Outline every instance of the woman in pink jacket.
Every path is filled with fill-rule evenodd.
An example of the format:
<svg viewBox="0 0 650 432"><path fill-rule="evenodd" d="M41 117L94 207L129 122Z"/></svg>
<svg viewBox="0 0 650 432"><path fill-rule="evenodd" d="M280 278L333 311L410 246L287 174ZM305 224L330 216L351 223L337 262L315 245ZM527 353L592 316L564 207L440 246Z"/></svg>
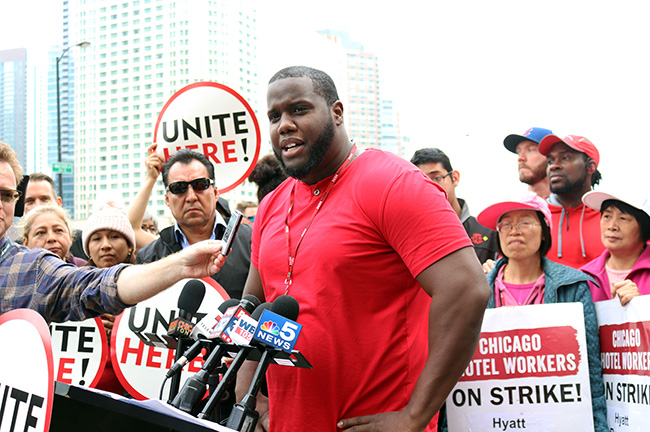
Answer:
<svg viewBox="0 0 650 432"><path fill-rule="evenodd" d="M599 257L582 267L581 270L589 275L596 281L597 285L590 282L592 297L595 302L619 297L622 305L626 305L634 296L650 294L650 249L647 244L650 239L650 200L644 198L615 196L601 192L592 191L585 194L582 199L585 205L601 212L600 228L601 232L601 240L606 249Z"/></svg>

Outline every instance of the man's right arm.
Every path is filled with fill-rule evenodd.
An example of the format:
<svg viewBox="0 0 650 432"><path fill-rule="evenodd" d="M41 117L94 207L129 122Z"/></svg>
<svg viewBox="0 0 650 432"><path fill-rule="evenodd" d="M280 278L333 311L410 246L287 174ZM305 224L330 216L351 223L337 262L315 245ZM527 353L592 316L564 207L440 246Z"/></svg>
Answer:
<svg viewBox="0 0 650 432"><path fill-rule="evenodd" d="M130 266L122 270L117 281L117 294L120 301L127 305L132 305L149 298L168 288L175 283L185 278L203 278L218 272L225 262L225 258L221 253L222 242L218 240L206 240L190 246L177 253L171 255L149 264Z"/></svg>

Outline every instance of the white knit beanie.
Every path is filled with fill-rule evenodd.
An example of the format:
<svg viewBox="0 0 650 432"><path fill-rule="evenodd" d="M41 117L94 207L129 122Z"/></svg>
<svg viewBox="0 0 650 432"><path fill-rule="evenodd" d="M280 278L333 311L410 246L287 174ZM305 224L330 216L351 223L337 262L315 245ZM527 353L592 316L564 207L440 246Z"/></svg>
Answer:
<svg viewBox="0 0 650 432"><path fill-rule="evenodd" d="M112 230L122 234L131 248L135 248L135 234L127 215L122 209L118 207L112 202L106 202L98 207L98 209L89 217L85 223L82 234L82 242L84 251L89 257L90 255L88 248L89 239L94 232L101 230Z"/></svg>

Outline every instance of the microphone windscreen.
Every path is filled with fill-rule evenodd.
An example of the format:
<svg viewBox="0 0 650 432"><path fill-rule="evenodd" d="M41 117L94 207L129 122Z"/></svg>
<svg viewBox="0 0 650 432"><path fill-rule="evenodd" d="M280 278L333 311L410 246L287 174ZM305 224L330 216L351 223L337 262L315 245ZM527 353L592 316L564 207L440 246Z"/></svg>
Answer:
<svg viewBox="0 0 650 432"><path fill-rule="evenodd" d="M259 299L255 296L251 294L246 294L242 299L239 304L246 310L250 313L252 313L260 304L261 303Z"/></svg>
<svg viewBox="0 0 650 432"><path fill-rule="evenodd" d="M178 299L178 309L186 312L190 314L196 313L202 302L205 294L205 286L203 282L196 279L192 279L186 283Z"/></svg>
<svg viewBox="0 0 650 432"><path fill-rule="evenodd" d="M271 307L271 311L292 321L296 321L299 314L299 305L296 299L289 295L281 295L275 299Z"/></svg>
<svg viewBox="0 0 650 432"><path fill-rule="evenodd" d="M228 299L221 303L218 309L222 314L226 312L226 310L230 308L231 307L239 305L239 301L235 299Z"/></svg>
<svg viewBox="0 0 650 432"><path fill-rule="evenodd" d="M267 302L260 304L254 311L251 316L251 318L257 321L258 321L264 310L268 309L271 307L271 303Z"/></svg>

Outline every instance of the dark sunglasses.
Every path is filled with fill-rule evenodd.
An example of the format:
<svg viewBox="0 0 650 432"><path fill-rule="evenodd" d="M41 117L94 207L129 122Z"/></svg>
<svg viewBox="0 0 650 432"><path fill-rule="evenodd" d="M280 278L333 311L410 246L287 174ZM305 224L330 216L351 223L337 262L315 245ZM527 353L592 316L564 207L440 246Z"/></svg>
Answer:
<svg viewBox="0 0 650 432"><path fill-rule="evenodd" d="M255 216L248 216L247 218L249 221L254 222L255 218Z"/></svg>
<svg viewBox="0 0 650 432"><path fill-rule="evenodd" d="M22 195L22 192L12 189L0 189L0 201L11 204L11 203L15 203L19 200Z"/></svg>
<svg viewBox="0 0 650 432"><path fill-rule="evenodd" d="M213 183L212 179L206 178L200 178L192 180L191 182L181 181L171 183L167 186L166 190L176 195L182 194L188 191L188 187L190 184L195 192L199 192L207 190Z"/></svg>

